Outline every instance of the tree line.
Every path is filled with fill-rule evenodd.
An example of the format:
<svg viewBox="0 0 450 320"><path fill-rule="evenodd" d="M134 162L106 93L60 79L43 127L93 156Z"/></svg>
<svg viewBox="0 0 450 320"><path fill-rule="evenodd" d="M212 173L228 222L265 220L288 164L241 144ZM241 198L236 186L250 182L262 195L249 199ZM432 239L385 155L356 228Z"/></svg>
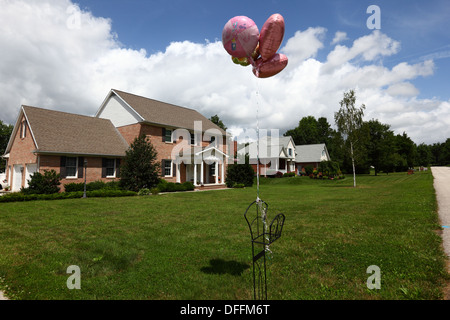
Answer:
<svg viewBox="0 0 450 320"><path fill-rule="evenodd" d="M444 142L427 145L423 143L418 145L404 132L400 134L395 134L390 125L381 123L377 118L369 121L362 121L359 127L355 128L353 134L355 143L353 147L356 173L369 173L372 166L376 174L404 171L412 167L422 166L427 167L433 165L450 165L450 137ZM346 133L332 128L326 117L304 116L299 122L298 126L285 132L284 136L292 136L296 145L325 143L332 160L338 162L342 171L348 173L353 172L350 148L351 139L346 139Z"/></svg>

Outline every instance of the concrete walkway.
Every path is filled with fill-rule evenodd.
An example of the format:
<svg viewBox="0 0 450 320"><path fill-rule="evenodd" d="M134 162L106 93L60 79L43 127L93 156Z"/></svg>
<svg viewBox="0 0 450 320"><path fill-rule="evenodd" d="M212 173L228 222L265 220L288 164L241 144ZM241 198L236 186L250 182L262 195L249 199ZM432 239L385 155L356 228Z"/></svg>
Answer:
<svg viewBox="0 0 450 320"><path fill-rule="evenodd" d="M434 179L434 189L435 189L438 207L439 222L443 228L442 233L443 245L444 251L448 258L447 263L447 272L450 272L450 203L450 167L433 167L431 168ZM444 300L450 300L450 284L449 282L444 290Z"/></svg>
<svg viewBox="0 0 450 320"><path fill-rule="evenodd" d="M2 291L0 291L0 300L9 300L4 296Z"/></svg>
<svg viewBox="0 0 450 320"><path fill-rule="evenodd" d="M443 230L442 234L444 250L446 254L450 259L450 167L433 167L431 168L434 179L434 188L435 188L438 205L438 212L441 226L443 226Z"/></svg>

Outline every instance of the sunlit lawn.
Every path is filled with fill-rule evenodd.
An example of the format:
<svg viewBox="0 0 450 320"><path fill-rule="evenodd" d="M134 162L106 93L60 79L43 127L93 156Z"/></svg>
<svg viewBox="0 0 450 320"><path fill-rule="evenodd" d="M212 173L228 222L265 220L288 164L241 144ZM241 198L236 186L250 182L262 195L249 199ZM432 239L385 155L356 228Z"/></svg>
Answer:
<svg viewBox="0 0 450 320"><path fill-rule="evenodd" d="M0 286L11 299L253 299L253 291L250 234L243 215L248 205L256 199L256 187L243 189L201 192L191 192L138 197L78 199L0 204ZM441 299L443 286L447 278L436 210L436 204L431 173L399 174L357 177L357 188L352 188L351 176L342 181L322 181L303 178L261 179L260 197L269 204L269 219L279 212L285 213L286 219L282 237L271 246L273 254L268 266L268 299ZM70 265L79 265L81 272L81 290L68 290L66 283L69 276L66 271ZM381 289L368 289L366 283L369 275L366 271L373 264L381 269Z"/></svg>

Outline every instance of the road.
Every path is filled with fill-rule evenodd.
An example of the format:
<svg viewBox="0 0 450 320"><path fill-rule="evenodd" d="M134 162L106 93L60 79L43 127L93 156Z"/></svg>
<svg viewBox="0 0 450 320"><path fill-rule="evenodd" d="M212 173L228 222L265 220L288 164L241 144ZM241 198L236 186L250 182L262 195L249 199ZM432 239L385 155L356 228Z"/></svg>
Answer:
<svg viewBox="0 0 450 320"><path fill-rule="evenodd" d="M444 250L446 254L450 257L450 167L433 167L431 168L434 179L434 188L435 188L438 205L438 210L440 222L443 227L443 232L442 234Z"/></svg>

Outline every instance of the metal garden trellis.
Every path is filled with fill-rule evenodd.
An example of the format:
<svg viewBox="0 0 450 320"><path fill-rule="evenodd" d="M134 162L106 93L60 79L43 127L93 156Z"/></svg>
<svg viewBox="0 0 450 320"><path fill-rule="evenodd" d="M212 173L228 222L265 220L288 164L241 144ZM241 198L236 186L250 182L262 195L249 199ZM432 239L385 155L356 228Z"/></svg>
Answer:
<svg viewBox="0 0 450 320"><path fill-rule="evenodd" d="M266 261L266 253L270 251L269 246L275 241L281 237L283 227L285 220L285 215L281 213L275 216L269 227L267 224L267 216L268 204L258 198L247 207L247 209L244 215L250 230L252 242L253 281L254 293L254 299L257 300L267 299L267 284ZM256 214L252 216L252 212L256 212Z"/></svg>

